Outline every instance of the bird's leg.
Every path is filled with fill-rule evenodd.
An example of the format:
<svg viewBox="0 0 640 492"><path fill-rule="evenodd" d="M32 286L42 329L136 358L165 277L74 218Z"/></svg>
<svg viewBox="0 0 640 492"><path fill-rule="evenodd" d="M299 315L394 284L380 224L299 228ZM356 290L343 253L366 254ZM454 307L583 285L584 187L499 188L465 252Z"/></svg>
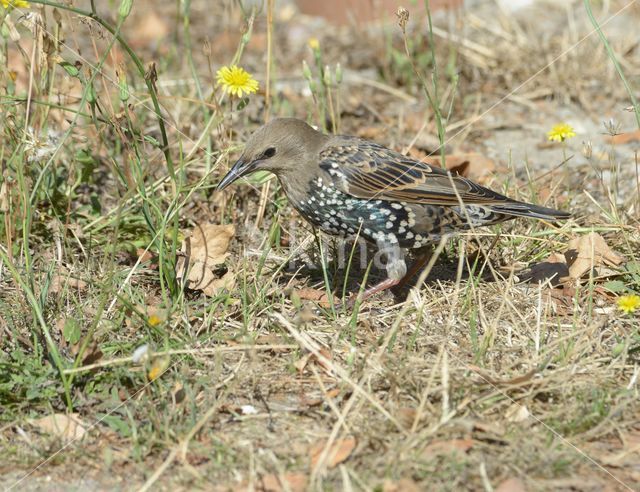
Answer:
<svg viewBox="0 0 640 492"><path fill-rule="evenodd" d="M387 256L385 268L389 278L367 289L359 296L352 296L348 303L352 307L358 298L362 302L377 293L395 286L406 276L407 269L402 250L398 244L390 245L379 241L378 246L380 250L379 253L383 253ZM376 260L381 256L378 254L375 258Z"/></svg>
<svg viewBox="0 0 640 492"><path fill-rule="evenodd" d="M414 275L421 270L426 265L433 255L433 251L431 247L427 249L418 254L411 265L406 275L401 279L397 285L401 289L405 287L407 283L411 280Z"/></svg>
<svg viewBox="0 0 640 492"><path fill-rule="evenodd" d="M360 297L361 302L376 294L377 293L397 285L401 280L389 278L365 290ZM358 297L356 296L350 300L350 303L354 304Z"/></svg>

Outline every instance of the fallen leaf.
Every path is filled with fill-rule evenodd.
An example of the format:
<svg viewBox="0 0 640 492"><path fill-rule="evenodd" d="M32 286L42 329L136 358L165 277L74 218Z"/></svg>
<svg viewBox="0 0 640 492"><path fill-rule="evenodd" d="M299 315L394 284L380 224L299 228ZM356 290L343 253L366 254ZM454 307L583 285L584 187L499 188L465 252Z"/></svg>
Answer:
<svg viewBox="0 0 640 492"><path fill-rule="evenodd" d="M385 480L382 486L382 492L419 492L425 489L419 486L411 479L407 478L403 478L397 481Z"/></svg>
<svg viewBox="0 0 640 492"><path fill-rule="evenodd" d="M422 452L422 457L426 459L433 459L439 456L451 456L460 457L472 448L474 444L474 440L470 438L466 438L464 439L456 439L436 441L429 444Z"/></svg>
<svg viewBox="0 0 640 492"><path fill-rule="evenodd" d="M502 482L496 487L495 492L526 492L527 489L524 483L518 478L513 477L507 479Z"/></svg>
<svg viewBox="0 0 640 492"><path fill-rule="evenodd" d="M302 300L307 300L316 301L322 307L331 307L330 299L325 290L310 288L306 287L299 289L295 290L295 294ZM334 305L336 305L338 301L333 296L332 300Z"/></svg>
<svg viewBox="0 0 640 492"><path fill-rule="evenodd" d="M80 291L86 290L87 284L85 281L75 278L67 274L65 275L54 274L51 279L51 282L49 288L50 293L58 294L64 290L65 286L71 289L76 289Z"/></svg>
<svg viewBox="0 0 640 492"><path fill-rule="evenodd" d="M235 492L246 492L249 490L255 490L259 492L280 492L284 491L297 492L301 492L307 489L307 485L308 479L307 475L301 472L288 472L280 474L269 474L261 476L255 481L251 483L245 481L233 488L223 487L219 491L233 490ZM219 490L215 488L213 490Z"/></svg>
<svg viewBox="0 0 640 492"><path fill-rule="evenodd" d="M303 373L312 355L311 353L307 353L294 363L294 366L297 370L299 374Z"/></svg>
<svg viewBox="0 0 640 492"><path fill-rule="evenodd" d="M309 353L303 356L297 361L293 364L301 375L302 374L310 362L314 361L319 365L326 374L331 375L332 373L331 365L329 363L332 359L332 355L330 351L322 346L319 351L322 358L316 357L314 353Z"/></svg>
<svg viewBox="0 0 640 492"><path fill-rule="evenodd" d="M215 296L223 289L231 290L235 284L235 276L230 269L220 278L216 273L216 266L223 264L229 255L228 250L231 239L235 233L234 225L198 224L190 234L186 233L181 247L180 254L176 266L176 273L178 280L182 281L186 278L186 288L202 291L206 296Z"/></svg>
<svg viewBox="0 0 640 492"><path fill-rule="evenodd" d="M593 268L599 267L603 265L614 266L620 265L625 259L610 248L606 243L603 237L597 233L593 232L586 235L575 238L570 241L565 256L569 269L570 276L574 279L579 279Z"/></svg>
<svg viewBox="0 0 640 492"><path fill-rule="evenodd" d="M313 358L320 366L326 374L330 375L332 374L332 370L330 362L332 361L332 355L330 351L325 347L321 347L319 351L322 358L313 356Z"/></svg>
<svg viewBox="0 0 640 492"><path fill-rule="evenodd" d="M494 161L478 153L464 153L460 154L451 154L445 156L445 167L454 174L473 179L478 180L495 171L496 166ZM441 167L441 160L440 156L435 155L422 158L422 161L437 167Z"/></svg>
<svg viewBox="0 0 640 492"><path fill-rule="evenodd" d="M307 489L307 475L301 472L289 472L282 474L271 474L262 476L257 486L257 490L262 492L278 492L287 490L291 492L300 492Z"/></svg>
<svg viewBox="0 0 640 492"><path fill-rule="evenodd" d="M355 436L343 439L338 439L331 445L327 451L326 457L324 461L325 465L329 468L333 468L348 459L355 448L357 443ZM315 467L319 462L328 441L324 440L317 443L311 447L309 452L311 460L312 467Z"/></svg>
<svg viewBox="0 0 640 492"><path fill-rule="evenodd" d="M158 269L157 260L157 255L147 249L141 248L136 249L137 260L142 264L149 263L152 269Z"/></svg>
<svg viewBox="0 0 640 492"><path fill-rule="evenodd" d="M553 301L556 311L560 315L565 315L573 311L574 301L576 294L576 290L574 286L564 283L555 288L545 289L544 294L547 302Z"/></svg>
<svg viewBox="0 0 640 492"><path fill-rule="evenodd" d="M306 407L313 407L318 406L325 402L329 399L333 399L337 398L340 394L341 390L337 388L329 390L321 396L316 398L309 398L303 397L301 400L301 404Z"/></svg>
<svg viewBox="0 0 640 492"><path fill-rule="evenodd" d="M407 429L411 429L414 423L417 416L417 412L415 408L407 407L399 407L396 412L395 415L399 422Z"/></svg>
<svg viewBox="0 0 640 492"><path fill-rule="evenodd" d="M82 365L86 365L94 363L101 359L104 356L96 341L91 341L84 351L83 356ZM73 356L77 356L80 350L82 341L71 346L71 353Z"/></svg>
<svg viewBox="0 0 640 492"><path fill-rule="evenodd" d="M37 419L30 419L29 423L43 432L57 437L66 442L82 439L87 432L86 428L87 426L79 417L75 412L71 414L54 414Z"/></svg>

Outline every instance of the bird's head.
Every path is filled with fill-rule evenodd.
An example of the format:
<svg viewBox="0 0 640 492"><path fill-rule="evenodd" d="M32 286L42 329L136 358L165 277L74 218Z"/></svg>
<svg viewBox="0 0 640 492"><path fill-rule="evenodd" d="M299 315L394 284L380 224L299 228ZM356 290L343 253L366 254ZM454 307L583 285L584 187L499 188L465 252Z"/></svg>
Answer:
<svg viewBox="0 0 640 492"><path fill-rule="evenodd" d="M219 191L225 188L241 177L259 170L266 170L280 176L290 172L295 172L300 170L301 163L311 159L314 153L317 154L327 137L321 133L315 130L302 120L291 118L279 118L271 121L260 128L248 139L244 150L237 161L219 183L215 190Z"/></svg>

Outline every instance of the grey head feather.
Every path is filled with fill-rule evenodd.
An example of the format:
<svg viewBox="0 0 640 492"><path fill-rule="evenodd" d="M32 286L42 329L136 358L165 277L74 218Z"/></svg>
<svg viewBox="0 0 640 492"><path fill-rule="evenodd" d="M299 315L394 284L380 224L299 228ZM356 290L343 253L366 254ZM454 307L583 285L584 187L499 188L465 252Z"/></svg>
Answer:
<svg viewBox="0 0 640 492"><path fill-rule="evenodd" d="M302 120L291 118L277 118L269 122L252 134L247 143L240 159L245 162L252 162L261 161L256 165L256 169L265 169L278 174L289 171L300 172L302 164L308 162L313 156L317 156L321 148L329 137L315 130Z"/></svg>

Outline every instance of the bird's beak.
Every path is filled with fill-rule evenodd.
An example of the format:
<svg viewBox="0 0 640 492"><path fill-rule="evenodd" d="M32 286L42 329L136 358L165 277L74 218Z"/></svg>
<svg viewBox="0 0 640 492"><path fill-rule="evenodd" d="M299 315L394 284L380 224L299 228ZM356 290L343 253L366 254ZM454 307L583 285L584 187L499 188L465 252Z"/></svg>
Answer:
<svg viewBox="0 0 640 492"><path fill-rule="evenodd" d="M241 177L251 172L253 167L251 162L247 163L244 159L241 158L235 163L229 171L222 179L216 187L216 191L221 191L227 187Z"/></svg>

